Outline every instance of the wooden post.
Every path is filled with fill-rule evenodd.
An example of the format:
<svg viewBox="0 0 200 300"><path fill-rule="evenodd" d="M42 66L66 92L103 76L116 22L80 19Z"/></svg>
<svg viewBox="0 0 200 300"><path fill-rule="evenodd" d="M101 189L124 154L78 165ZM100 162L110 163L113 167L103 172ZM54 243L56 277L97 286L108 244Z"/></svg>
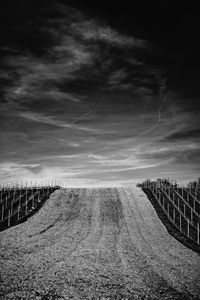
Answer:
<svg viewBox="0 0 200 300"><path fill-rule="evenodd" d="M40 201L40 189L38 189L38 204Z"/></svg>
<svg viewBox="0 0 200 300"><path fill-rule="evenodd" d="M17 219L19 222L20 216L20 203L19 201L18 210Z"/></svg>
<svg viewBox="0 0 200 300"><path fill-rule="evenodd" d="M8 216L8 227L10 227L10 211L9 209Z"/></svg>
<svg viewBox="0 0 200 300"><path fill-rule="evenodd" d="M25 215L27 215L27 208L28 210L27 204L28 206L27 199L27 189L26 192L26 202L25 206L26 204L25 211Z"/></svg>
<svg viewBox="0 0 200 300"><path fill-rule="evenodd" d="M11 216L13 212L13 202L11 202Z"/></svg>
<svg viewBox="0 0 200 300"><path fill-rule="evenodd" d="M167 212L169 218L169 201L167 204L167 209L168 211Z"/></svg>
<svg viewBox="0 0 200 300"><path fill-rule="evenodd" d="M186 212L185 205L184 203L184 216L186 216Z"/></svg>
<svg viewBox="0 0 200 300"><path fill-rule="evenodd" d="M189 219L187 219L187 236L190 237L190 232Z"/></svg>
<svg viewBox="0 0 200 300"><path fill-rule="evenodd" d="M34 195L32 193L32 209L34 209Z"/></svg>
<svg viewBox="0 0 200 300"><path fill-rule="evenodd" d="M179 223L180 227L180 231L182 231L181 227L182 229L182 224L181 220L182 222L181 215L180 213L180 225Z"/></svg>
<svg viewBox="0 0 200 300"><path fill-rule="evenodd" d="M193 225L193 211L191 207L191 222Z"/></svg>
<svg viewBox="0 0 200 300"><path fill-rule="evenodd" d="M200 235L199 237L200 227L198 222L197 224L197 242L199 245L200 241Z"/></svg>
<svg viewBox="0 0 200 300"><path fill-rule="evenodd" d="M4 204L2 204L2 212L1 219L3 222L4 216Z"/></svg>
<svg viewBox="0 0 200 300"><path fill-rule="evenodd" d="M13 193L13 203L15 200L16 190L14 190Z"/></svg>

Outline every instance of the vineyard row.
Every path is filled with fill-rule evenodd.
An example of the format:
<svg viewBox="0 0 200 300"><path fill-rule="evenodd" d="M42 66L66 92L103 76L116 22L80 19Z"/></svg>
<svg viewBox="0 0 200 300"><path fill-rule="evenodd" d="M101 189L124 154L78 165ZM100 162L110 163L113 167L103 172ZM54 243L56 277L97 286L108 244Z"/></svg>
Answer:
<svg viewBox="0 0 200 300"><path fill-rule="evenodd" d="M48 186L38 187L26 187L22 188L16 187L4 187L0 189L0 231L1 231L10 227L18 224L24 221L29 217L36 212L55 190L59 188L59 186Z"/></svg>
<svg viewBox="0 0 200 300"><path fill-rule="evenodd" d="M164 180L160 180L154 181L147 180L140 185L144 191L149 197L153 197L159 205L167 218L176 228L179 232L198 245L200 245L200 192L199 185L193 186L184 187L180 187Z"/></svg>

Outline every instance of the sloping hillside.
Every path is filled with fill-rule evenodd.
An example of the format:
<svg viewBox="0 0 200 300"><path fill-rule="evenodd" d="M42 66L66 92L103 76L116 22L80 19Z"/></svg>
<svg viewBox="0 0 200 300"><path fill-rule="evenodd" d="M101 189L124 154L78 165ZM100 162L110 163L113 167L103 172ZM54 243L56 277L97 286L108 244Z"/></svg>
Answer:
<svg viewBox="0 0 200 300"><path fill-rule="evenodd" d="M0 233L0 299L151 299L198 299L198 292L200 288L200 256L187 248L171 237L157 216L151 204L143 192L136 188L122 189L110 189L65 189L57 191L52 195L39 212L24 223L4 231Z"/></svg>

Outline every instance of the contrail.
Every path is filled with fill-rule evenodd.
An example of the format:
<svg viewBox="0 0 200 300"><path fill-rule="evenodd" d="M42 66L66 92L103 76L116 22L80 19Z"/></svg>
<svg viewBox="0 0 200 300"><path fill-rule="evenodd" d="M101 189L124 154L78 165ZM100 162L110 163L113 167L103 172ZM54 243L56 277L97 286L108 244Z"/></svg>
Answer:
<svg viewBox="0 0 200 300"><path fill-rule="evenodd" d="M158 126L161 120L161 114L162 108L164 104L164 101L165 103L167 97L166 96L164 97L163 98L158 111L158 118L156 122L152 127L140 134L136 135L137 136L141 136L151 132Z"/></svg>
<svg viewBox="0 0 200 300"><path fill-rule="evenodd" d="M136 135L136 137L138 136L142 136L147 134L148 133L152 132L159 124L161 120L161 113L165 100L166 102L167 96L164 96L162 99L162 101L159 108L158 113L158 118L156 122L152 127L140 134ZM91 152L88 152L83 155L86 155L96 153L101 151L109 147L107 146L102 147L104 148L97 149ZM82 118L86 115L92 112L93 111L89 111L89 112L81 117ZM77 122L80 120L75 121Z"/></svg>
<svg viewBox="0 0 200 300"><path fill-rule="evenodd" d="M94 111L91 110L86 113L82 115L80 116L82 117L80 117L76 120L69 125L72 126L76 124L81 120L83 119L88 115Z"/></svg>

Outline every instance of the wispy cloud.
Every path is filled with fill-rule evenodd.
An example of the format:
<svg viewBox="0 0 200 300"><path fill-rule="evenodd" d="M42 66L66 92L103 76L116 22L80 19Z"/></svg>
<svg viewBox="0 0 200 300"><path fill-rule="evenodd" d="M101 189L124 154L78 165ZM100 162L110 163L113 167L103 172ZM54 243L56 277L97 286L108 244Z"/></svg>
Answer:
<svg viewBox="0 0 200 300"><path fill-rule="evenodd" d="M109 131L98 129L92 128L88 126L79 125L78 123L82 120L86 119L86 117L93 111L90 111L80 116L70 123L63 122L60 120L58 120L52 116L45 115L41 113L25 112L21 112L19 115L20 117L33 121L40 123L51 125L58 127L65 128L71 128L83 131L90 132L98 134L104 134L109 133Z"/></svg>
<svg viewBox="0 0 200 300"><path fill-rule="evenodd" d="M53 180L64 179L66 180L73 177L74 176L81 174L80 172L71 172L69 169L65 168L66 169L59 167L45 167L41 168L36 172L34 172L34 168L30 169L28 166L20 164L4 163L4 167L0 169L0 178L2 178L2 181L18 181L16 182L25 181L38 181Z"/></svg>
<svg viewBox="0 0 200 300"><path fill-rule="evenodd" d="M51 125L53 125L59 127L63 127L68 128L72 126L70 124L62 123L61 121L57 120L56 120L50 116L44 116L46 115L39 113L27 112L23 112L19 114L20 117L37 122L46 124Z"/></svg>
<svg viewBox="0 0 200 300"><path fill-rule="evenodd" d="M136 84L135 77L136 79L133 67L137 64L137 73L142 71L145 80L152 84L156 77L159 85L160 76L158 75L156 70L151 70L140 63L134 53L135 48L147 47L145 41L120 33L106 24L102 24L98 21L94 19L89 19L81 13L64 5L57 5L54 9L60 12L61 16L59 19L49 19L46 30L52 38L52 45L43 56L39 57L26 53L16 53L7 57L5 63L9 68L9 72L15 72L15 78L5 90L5 99L9 102L14 102L23 106L27 106L34 101L47 101L52 102L60 100L71 101L78 105L82 97L79 91L80 87L88 92L88 87L92 88L92 84L97 89L107 87L113 88L120 84L122 89L144 85L141 78ZM131 69L131 63L127 62L126 47L132 50L131 58L135 62ZM105 52L102 51L99 41L105 42ZM112 49L113 45L119 49L119 55ZM120 66L123 60L124 64L123 70ZM126 78L128 82L121 84Z"/></svg>
<svg viewBox="0 0 200 300"><path fill-rule="evenodd" d="M124 34L121 34L112 28L108 26L101 24L96 21L92 20L85 20L87 21L75 22L70 25L72 32L78 34L86 40L91 41L103 41L112 45L114 45L120 47L144 47L146 46L146 42L144 40L138 39L128 36Z"/></svg>
<svg viewBox="0 0 200 300"><path fill-rule="evenodd" d="M0 166L1 171L11 172L9 171L13 170L17 170L21 168L29 168L33 169L40 166L40 164L25 164L21 163L7 162L3 162L5 163L1 163Z"/></svg>
<svg viewBox="0 0 200 300"><path fill-rule="evenodd" d="M166 136L165 139L169 141L178 141L182 140L186 141L192 138L193 139L195 138L200 139L200 129L198 128L195 128L191 129L187 129L189 130L185 129L187 130L176 131Z"/></svg>

